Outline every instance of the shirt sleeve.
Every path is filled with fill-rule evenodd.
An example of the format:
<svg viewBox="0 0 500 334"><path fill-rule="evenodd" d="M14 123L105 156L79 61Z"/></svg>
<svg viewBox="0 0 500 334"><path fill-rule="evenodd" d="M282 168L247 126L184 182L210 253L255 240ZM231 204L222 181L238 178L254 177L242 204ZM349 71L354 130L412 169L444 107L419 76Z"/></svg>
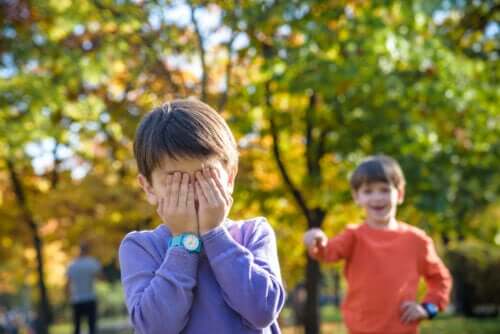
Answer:
<svg viewBox="0 0 500 334"><path fill-rule="evenodd" d="M452 285L452 279L450 273L437 254L433 243L432 239L426 236L424 240L424 249L422 259L422 273L427 285L427 293L424 298L424 302L429 302L437 305L440 310L444 310L449 302L449 298Z"/></svg>
<svg viewBox="0 0 500 334"><path fill-rule="evenodd" d="M122 282L124 289L127 307L136 333L147 334L179 334L187 323L189 311L191 307L193 298L193 290L196 284L196 278L199 255L190 253L179 247L172 248L167 251L162 263L158 263L148 249L144 240L138 239L139 235L135 233L135 237L130 235L122 241L119 252Z"/></svg>
<svg viewBox="0 0 500 334"><path fill-rule="evenodd" d="M73 268L72 264L70 264L67 269L66 272L66 276L68 279L71 278L72 274L72 268Z"/></svg>
<svg viewBox="0 0 500 334"><path fill-rule="evenodd" d="M94 272L96 276L99 272L100 272L102 267L101 266L100 262L98 260L94 259Z"/></svg>
<svg viewBox="0 0 500 334"><path fill-rule="evenodd" d="M256 222L250 238L245 247L241 245L233 239L226 228L221 226L202 236L204 247L215 277L222 289L224 299L229 306L242 316L247 326L256 329L262 329L271 325L277 318L285 302L285 292L281 278L275 236L271 227L264 218Z"/></svg>
<svg viewBox="0 0 500 334"><path fill-rule="evenodd" d="M318 258L319 260L327 262L334 262L342 259L346 259L351 256L353 247L355 242L355 232L354 228L348 227L338 235L328 240L328 242L325 251Z"/></svg>

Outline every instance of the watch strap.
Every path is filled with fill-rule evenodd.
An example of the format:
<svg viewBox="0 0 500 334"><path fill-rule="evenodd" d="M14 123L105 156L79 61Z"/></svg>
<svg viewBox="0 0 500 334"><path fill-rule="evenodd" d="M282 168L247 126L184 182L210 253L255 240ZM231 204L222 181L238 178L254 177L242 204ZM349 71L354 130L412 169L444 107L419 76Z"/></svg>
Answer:
<svg viewBox="0 0 500 334"><path fill-rule="evenodd" d="M193 253L200 253L201 251L201 240L199 237L192 233L185 233L174 236L171 237L168 243L168 248L175 247L180 247L186 249L188 252ZM199 244L197 248L195 249L189 249L185 247L184 240L188 237L194 237L198 239Z"/></svg>
<svg viewBox="0 0 500 334"><path fill-rule="evenodd" d="M437 316L439 310L437 306L436 305L432 303L425 302L421 304L423 308L424 308L428 315L429 319L432 319Z"/></svg>
<svg viewBox="0 0 500 334"><path fill-rule="evenodd" d="M168 243L168 248L175 247L183 247L182 240L183 242L183 234L179 234L181 235L173 236L171 237Z"/></svg>

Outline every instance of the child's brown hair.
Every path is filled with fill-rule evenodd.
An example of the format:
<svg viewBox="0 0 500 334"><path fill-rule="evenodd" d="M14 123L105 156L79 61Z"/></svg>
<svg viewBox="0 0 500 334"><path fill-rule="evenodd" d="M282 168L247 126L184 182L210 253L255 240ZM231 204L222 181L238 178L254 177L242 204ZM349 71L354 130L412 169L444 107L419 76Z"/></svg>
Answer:
<svg viewBox="0 0 500 334"><path fill-rule="evenodd" d="M404 189L405 185L405 179L401 168L397 161L390 157L385 155L377 155L366 158L355 170L350 179L350 184L353 191L357 191L364 183L381 182L385 182L393 185L400 191Z"/></svg>
<svg viewBox="0 0 500 334"><path fill-rule="evenodd" d="M160 165L164 156L174 159L183 158L206 158L215 157L219 159L227 170L237 167L238 159L238 153L236 143L231 131L223 118L216 111L206 104L200 101L192 99L179 99L167 103L155 109L144 117L138 127L134 143L134 153L139 171L150 183L153 170Z"/></svg>

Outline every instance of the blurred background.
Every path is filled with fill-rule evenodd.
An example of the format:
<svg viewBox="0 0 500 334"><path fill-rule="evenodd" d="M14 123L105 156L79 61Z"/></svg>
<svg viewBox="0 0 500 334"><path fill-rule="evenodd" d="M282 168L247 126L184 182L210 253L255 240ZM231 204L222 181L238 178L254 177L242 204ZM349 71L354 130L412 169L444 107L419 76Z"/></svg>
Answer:
<svg viewBox="0 0 500 334"><path fill-rule="evenodd" d="M282 271L289 298L280 320L285 333L302 333L304 323L308 334L316 333L320 320L324 333L345 333L338 307L345 290L341 264L321 267L307 260L301 237L308 227L321 226L331 235L363 218L359 209L352 203L348 181L349 173L364 156L379 153L391 155L401 163L407 179L407 196L398 217L430 234L454 276L453 302L446 314L424 324L422 333L500 333L500 202L498 198L500 182L500 113L499 100L500 4L498 0L331 1L265 0L246 1L0 0L0 326L18 326L18 333L43 333L70 334L70 309L64 292L66 266L77 253L80 240L91 242L93 255L103 263L103 277L98 284L101 333L131 333L124 305L116 253L121 239L131 230L153 228L160 223L142 195L136 180L137 171L132 153L133 134L141 117L155 106L177 97L197 97L217 109L230 124L240 147L240 166L231 217L237 219L265 215L277 232ZM303 309L307 296L317 301L316 309Z"/></svg>

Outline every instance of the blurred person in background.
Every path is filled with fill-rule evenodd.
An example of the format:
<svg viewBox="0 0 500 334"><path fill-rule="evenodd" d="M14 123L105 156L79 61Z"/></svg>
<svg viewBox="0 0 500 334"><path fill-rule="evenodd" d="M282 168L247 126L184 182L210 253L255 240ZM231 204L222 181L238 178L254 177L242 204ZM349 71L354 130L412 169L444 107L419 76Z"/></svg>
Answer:
<svg viewBox="0 0 500 334"><path fill-rule="evenodd" d="M95 282L101 270L101 265L94 257L90 256L90 244L83 241L80 245L80 255L70 263L66 273L67 277L66 293L72 306L73 316L73 326L75 334L79 334L81 321L82 317L86 317L88 322L89 334L95 334L97 326L97 299L95 291Z"/></svg>

